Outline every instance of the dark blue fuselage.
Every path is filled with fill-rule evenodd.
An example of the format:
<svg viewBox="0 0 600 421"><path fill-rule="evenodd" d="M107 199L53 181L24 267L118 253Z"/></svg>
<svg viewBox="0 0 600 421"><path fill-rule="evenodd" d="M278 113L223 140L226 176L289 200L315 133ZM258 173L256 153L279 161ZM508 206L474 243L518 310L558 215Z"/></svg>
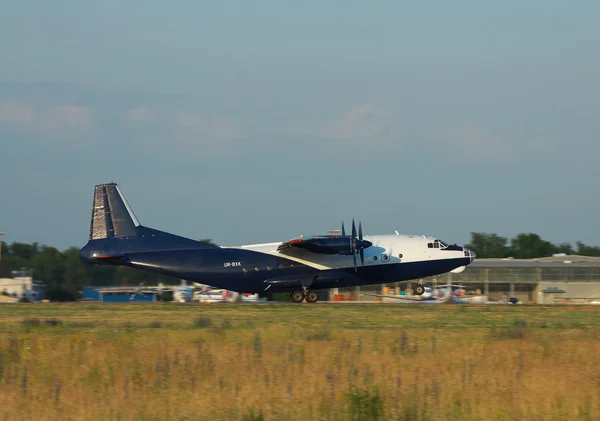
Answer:
<svg viewBox="0 0 600 421"><path fill-rule="evenodd" d="M118 246L131 245L131 249L119 247L121 251L114 250L101 242L105 241L113 246L116 239L108 239L91 242L81 250L81 259L90 263L123 265L165 274L183 279L243 293L250 293L292 291L304 286L311 289L319 289L337 287L349 287L368 284L390 283L426 277L446 272L470 263L470 259L446 259L399 263L388 263L370 266L359 266L355 272L354 267L344 268L319 269L285 258L261 252L236 248L205 247L199 248L183 248L191 244L178 244L171 250L153 250L140 244L132 244L128 241L122 241Z"/></svg>
<svg viewBox="0 0 600 421"><path fill-rule="evenodd" d="M422 278L447 272L469 264L475 255L459 247L446 247L447 252L440 252L440 242L426 244L424 239L420 249L413 248L413 256L407 260L403 253L411 252L411 247L399 245L394 253L388 250L363 239L360 222L357 237L353 220L352 236L330 236L291 240L280 244L276 253L267 248L261 251L247 248L225 248L142 226L133 212L115 182L95 185L90 226L89 242L80 250L80 257L85 263L120 265L162 273L183 279L243 293L253 293L348 287L369 284L388 283ZM352 256L353 267L346 264L336 258L340 256ZM309 258L292 257L294 250L309 253ZM364 266L365 254L371 254L370 259ZM360 257L361 265L356 266L357 253ZM322 260L318 264L312 260Z"/></svg>

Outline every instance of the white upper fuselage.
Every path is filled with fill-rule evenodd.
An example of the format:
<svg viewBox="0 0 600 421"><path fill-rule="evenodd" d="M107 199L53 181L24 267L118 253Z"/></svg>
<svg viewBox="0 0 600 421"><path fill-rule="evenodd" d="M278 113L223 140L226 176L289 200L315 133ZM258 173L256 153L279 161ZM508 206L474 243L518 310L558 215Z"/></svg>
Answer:
<svg viewBox="0 0 600 421"><path fill-rule="evenodd" d="M449 259L463 259L471 256L471 262L475 255L467 249L458 246L456 250L447 249L447 245L432 237L413 235L371 235L364 236L364 240L371 242L372 246L364 249L364 266L370 266L402 263L421 262ZM287 249L280 251L276 250L281 242L246 245L235 247L278 256L296 261L318 269L327 269L346 268L354 266L352 255L335 255L314 253L306 250L298 249Z"/></svg>

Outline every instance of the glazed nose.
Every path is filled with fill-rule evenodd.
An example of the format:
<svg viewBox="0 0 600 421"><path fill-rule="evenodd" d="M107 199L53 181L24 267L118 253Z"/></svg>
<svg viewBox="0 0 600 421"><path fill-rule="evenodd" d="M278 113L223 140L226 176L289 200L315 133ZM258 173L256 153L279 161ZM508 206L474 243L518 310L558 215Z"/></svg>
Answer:
<svg viewBox="0 0 600 421"><path fill-rule="evenodd" d="M463 249L465 257L469 257L470 258L470 262L472 262L475 260L476 256L476 254L472 251L468 249L465 247L463 247Z"/></svg>

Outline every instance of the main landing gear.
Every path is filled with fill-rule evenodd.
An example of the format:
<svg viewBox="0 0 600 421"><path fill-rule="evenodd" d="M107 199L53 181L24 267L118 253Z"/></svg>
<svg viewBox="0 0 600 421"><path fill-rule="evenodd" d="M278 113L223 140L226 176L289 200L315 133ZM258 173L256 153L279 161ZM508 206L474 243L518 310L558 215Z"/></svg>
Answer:
<svg viewBox="0 0 600 421"><path fill-rule="evenodd" d="M316 292L312 291L308 291L304 292L303 290L296 290L298 291L293 291L290 295L291 301L295 303L301 303L304 299L308 303L316 303L318 300L318 296Z"/></svg>

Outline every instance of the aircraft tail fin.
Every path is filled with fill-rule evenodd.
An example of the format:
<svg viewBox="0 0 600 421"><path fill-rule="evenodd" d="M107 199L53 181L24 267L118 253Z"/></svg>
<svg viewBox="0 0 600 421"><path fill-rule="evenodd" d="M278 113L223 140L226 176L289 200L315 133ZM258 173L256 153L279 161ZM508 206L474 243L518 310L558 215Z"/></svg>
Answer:
<svg viewBox="0 0 600 421"><path fill-rule="evenodd" d="M86 262L116 264L122 263L123 256L133 253L141 253L145 252L219 248L219 246L205 242L198 241L166 232L143 226L139 222L116 183L111 183L95 185L89 236L89 241L80 251L80 258Z"/></svg>
<svg viewBox="0 0 600 421"><path fill-rule="evenodd" d="M91 222L90 227L89 240L96 240L108 238L134 236L136 235L136 229L140 224L118 187L116 183L95 185Z"/></svg>

